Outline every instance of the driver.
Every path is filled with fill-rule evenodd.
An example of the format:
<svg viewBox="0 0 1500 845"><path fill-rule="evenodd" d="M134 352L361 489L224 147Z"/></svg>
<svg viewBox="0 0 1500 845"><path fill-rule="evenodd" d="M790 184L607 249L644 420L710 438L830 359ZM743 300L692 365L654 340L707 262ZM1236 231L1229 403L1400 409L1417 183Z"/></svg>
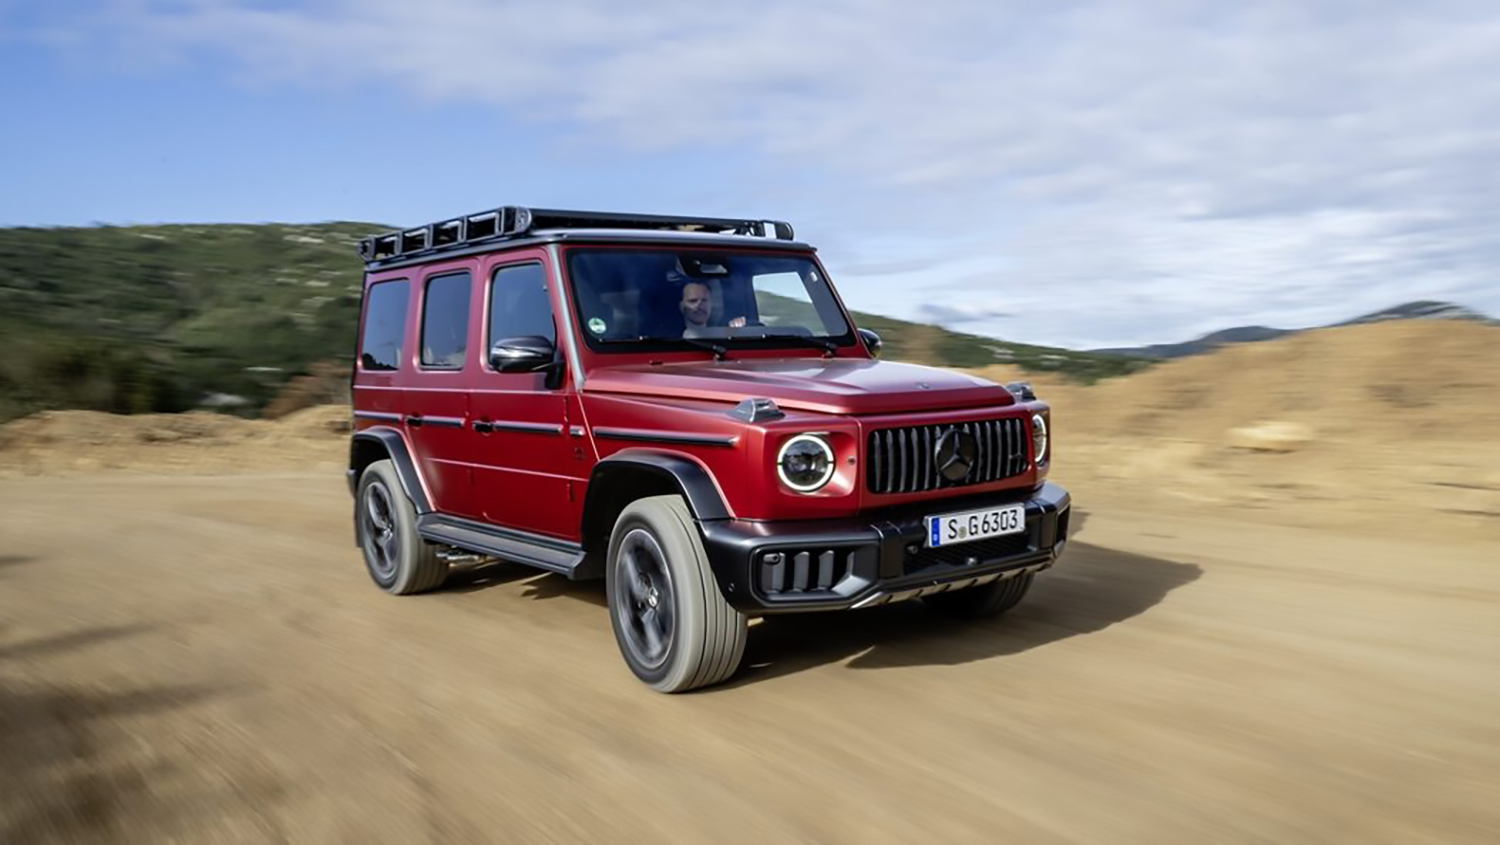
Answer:
<svg viewBox="0 0 1500 845"><path fill-rule="evenodd" d="M708 327L711 311L710 292L708 286L702 282L690 281L682 286L679 307L684 319L684 337ZM743 327L746 322L744 316L732 318L727 324L730 327Z"/></svg>

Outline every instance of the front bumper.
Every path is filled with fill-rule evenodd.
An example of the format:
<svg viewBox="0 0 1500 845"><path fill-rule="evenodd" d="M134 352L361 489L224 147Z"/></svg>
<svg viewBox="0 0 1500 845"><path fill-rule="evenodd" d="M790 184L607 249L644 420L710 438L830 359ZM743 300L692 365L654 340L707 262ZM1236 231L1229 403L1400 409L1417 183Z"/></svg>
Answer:
<svg viewBox="0 0 1500 845"><path fill-rule="evenodd" d="M879 519L764 522L721 520L701 522L705 547L723 595L738 610L753 615L869 607L1040 571L1053 565L1066 544L1071 502L1068 492L1056 484L1045 483L1035 491L935 500L881 515ZM926 549L923 516L1025 502L1026 526L1025 532L936 549Z"/></svg>

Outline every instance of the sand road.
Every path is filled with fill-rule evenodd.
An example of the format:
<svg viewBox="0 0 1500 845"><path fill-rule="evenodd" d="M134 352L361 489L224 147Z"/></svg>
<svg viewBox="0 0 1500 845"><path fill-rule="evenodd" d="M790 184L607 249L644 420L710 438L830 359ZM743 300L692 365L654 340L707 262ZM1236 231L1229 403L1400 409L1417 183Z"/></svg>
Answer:
<svg viewBox="0 0 1500 845"><path fill-rule="evenodd" d="M1076 543L1013 615L979 624L943 623L914 605L765 622L753 628L745 666L732 684L688 696L660 696L639 685L621 664L602 603L603 589L504 564L458 575L441 593L400 599L382 594L368 581L349 536L350 499L339 478L328 475L176 478L113 476L0 481L0 841L408 843L439 842L1498 842L1500 825L1500 543L1431 546L1406 540L1399 524L1382 537L1361 537L1079 502L1084 518Z"/></svg>

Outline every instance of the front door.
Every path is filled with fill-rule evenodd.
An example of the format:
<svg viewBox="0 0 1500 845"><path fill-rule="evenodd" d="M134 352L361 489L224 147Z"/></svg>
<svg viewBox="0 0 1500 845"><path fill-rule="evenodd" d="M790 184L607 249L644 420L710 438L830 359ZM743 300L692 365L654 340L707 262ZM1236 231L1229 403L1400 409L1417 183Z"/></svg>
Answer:
<svg viewBox="0 0 1500 845"><path fill-rule="evenodd" d="M571 386L566 374L550 387L545 373L500 373L490 365L488 351L499 339L538 335L558 344L548 272L548 256L540 250L521 254L511 253L491 260L484 266L487 285L484 354L471 384L470 405L474 451L475 503L488 523L564 539L576 539L578 527L572 500L577 491L572 478L574 441L567 429L567 396Z"/></svg>

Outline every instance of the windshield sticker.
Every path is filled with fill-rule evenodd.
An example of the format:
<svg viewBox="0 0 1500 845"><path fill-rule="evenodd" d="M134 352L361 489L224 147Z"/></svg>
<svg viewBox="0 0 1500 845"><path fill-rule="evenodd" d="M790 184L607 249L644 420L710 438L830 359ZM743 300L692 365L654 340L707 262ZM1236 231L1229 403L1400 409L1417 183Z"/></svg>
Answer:
<svg viewBox="0 0 1500 845"><path fill-rule="evenodd" d="M588 327L592 333L601 335L606 332L607 326L604 320L595 316L588 321Z"/></svg>

